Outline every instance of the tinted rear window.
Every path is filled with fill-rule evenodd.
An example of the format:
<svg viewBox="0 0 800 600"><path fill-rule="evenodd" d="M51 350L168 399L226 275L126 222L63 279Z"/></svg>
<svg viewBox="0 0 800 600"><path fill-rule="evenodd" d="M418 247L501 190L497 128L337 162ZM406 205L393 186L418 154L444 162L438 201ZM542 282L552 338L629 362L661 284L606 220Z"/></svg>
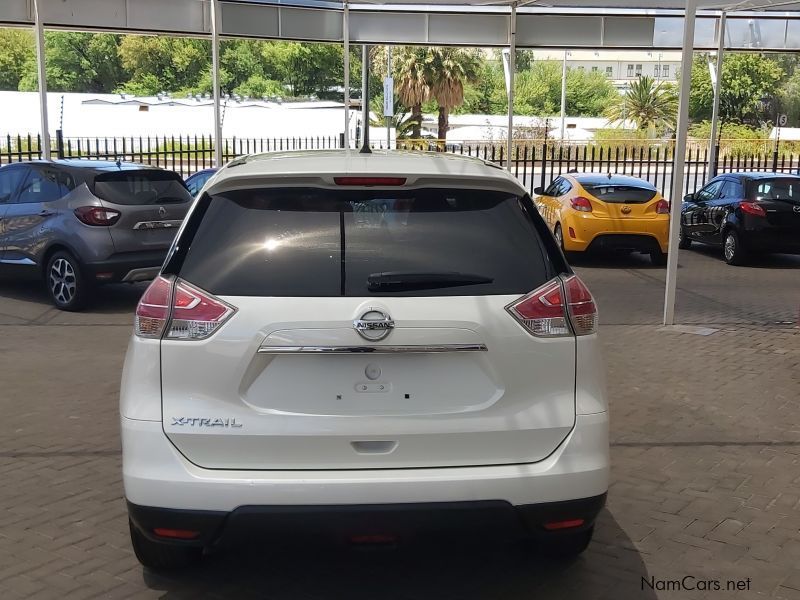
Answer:
<svg viewBox="0 0 800 600"><path fill-rule="evenodd" d="M121 205L146 205L176 203L191 201L192 197L180 177L175 173L165 171L145 170L139 171L129 170L98 175L94 180L93 191L96 196L111 203Z"/></svg>
<svg viewBox="0 0 800 600"><path fill-rule="evenodd" d="M796 202L800 202L800 179L790 178L776 178L774 179L760 179L752 181L750 185L750 198L757 200L790 200Z"/></svg>
<svg viewBox="0 0 800 600"><path fill-rule="evenodd" d="M533 222L518 197L505 193L470 190L428 189L408 191L330 190L311 188L268 188L256 190L237 191L201 200L209 204L203 215L200 209L192 216L201 220L180 266L180 276L217 295L306 297L359 296L435 296L523 294L551 278L551 268ZM467 274L484 278L479 284L438 285L432 289L377 291L368 281L371 276L387 273L432 274Z"/></svg>
<svg viewBox="0 0 800 600"><path fill-rule="evenodd" d="M601 184L584 184L581 185L587 192L600 200L609 203L616 203L639 204L648 202L655 197L657 190L648 188L625 185Z"/></svg>

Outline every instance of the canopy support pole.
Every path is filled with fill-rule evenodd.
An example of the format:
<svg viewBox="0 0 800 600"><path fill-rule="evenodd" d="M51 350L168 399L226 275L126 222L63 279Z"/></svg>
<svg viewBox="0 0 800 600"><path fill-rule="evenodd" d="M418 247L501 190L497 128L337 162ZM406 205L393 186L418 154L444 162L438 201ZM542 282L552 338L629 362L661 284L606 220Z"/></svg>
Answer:
<svg viewBox="0 0 800 600"><path fill-rule="evenodd" d="M716 177L717 155L717 143L719 124L719 115L720 99L722 83L722 76L723 58L725 42L725 32L727 13L723 10L719 20L718 43L716 62L716 71L711 126L709 156L708 169L709 177Z"/></svg>
<svg viewBox="0 0 800 600"><path fill-rule="evenodd" d="M567 75L567 65L568 51L564 49L564 55L562 65L561 98L561 110L560 114L561 118L561 125L560 136L562 144L563 144L565 137L566 99Z"/></svg>
<svg viewBox="0 0 800 600"><path fill-rule="evenodd" d="M343 7L343 40L344 46L343 50L344 72L344 148L350 149L350 43L349 20L349 3L345 1Z"/></svg>
<svg viewBox="0 0 800 600"><path fill-rule="evenodd" d="M678 237L680 225L683 196L686 145L687 141L689 96L691 83L696 13L698 0L686 0L683 37L679 101L671 187L669 246L666 280L663 323L668 326L674 324L678 258Z"/></svg>
<svg viewBox="0 0 800 600"><path fill-rule="evenodd" d="M508 66L509 76L508 99L508 124L506 165L509 172L511 172L512 168L513 134L514 94L515 59L516 55L516 15L517 3L512 1L509 25L509 53Z"/></svg>
<svg viewBox="0 0 800 600"><path fill-rule="evenodd" d="M49 132L47 94L45 44L43 25L40 12L39 0L33 0L33 4L35 28L37 66L39 99L40 99L41 158L45 160L51 160L51 148Z"/></svg>
<svg viewBox="0 0 800 600"><path fill-rule="evenodd" d="M211 0L211 22L212 44L212 75L213 97L214 139L214 163L216 168L221 168L223 164L222 131L220 100L219 61L219 23L220 17L218 0Z"/></svg>
<svg viewBox="0 0 800 600"><path fill-rule="evenodd" d="M370 125L369 118L370 114L369 103L369 75L370 71L369 52L370 45L364 44L362 47L362 145L358 153L367 154L372 152L370 146Z"/></svg>

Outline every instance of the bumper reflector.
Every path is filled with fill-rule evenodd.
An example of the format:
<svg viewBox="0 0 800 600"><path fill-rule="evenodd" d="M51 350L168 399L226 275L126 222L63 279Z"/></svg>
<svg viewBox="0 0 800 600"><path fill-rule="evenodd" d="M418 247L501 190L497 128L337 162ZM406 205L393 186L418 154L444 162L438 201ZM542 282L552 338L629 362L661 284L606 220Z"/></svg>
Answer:
<svg viewBox="0 0 800 600"><path fill-rule="evenodd" d="M547 522L543 525L546 530L551 531L573 528L578 527L584 524L584 519L571 519L573 520L568 520Z"/></svg>
<svg viewBox="0 0 800 600"><path fill-rule="evenodd" d="M200 536L200 532L196 531L176 529L160 528L155 528L153 531L157 536L167 538L189 540L197 538Z"/></svg>

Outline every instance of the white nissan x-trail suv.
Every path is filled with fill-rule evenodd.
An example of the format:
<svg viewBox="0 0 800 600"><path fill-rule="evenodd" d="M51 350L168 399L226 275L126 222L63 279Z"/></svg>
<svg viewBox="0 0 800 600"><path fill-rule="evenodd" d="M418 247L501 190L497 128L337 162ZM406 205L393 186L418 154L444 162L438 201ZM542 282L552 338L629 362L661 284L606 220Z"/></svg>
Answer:
<svg viewBox="0 0 800 600"><path fill-rule="evenodd" d="M485 524L536 540L544 551L563 556L580 553L590 541L596 516L604 504L609 475L608 418L595 303L587 288L572 272L521 184L507 172L483 161L444 154L326 151L251 156L233 161L209 181L186 217L161 271L140 300L122 378L120 399L124 482L133 548L144 566L166 569L197 561L206 549L245 533L259 532L260 539L280 532L330 534L355 542L381 542L458 523L461 529Z"/></svg>

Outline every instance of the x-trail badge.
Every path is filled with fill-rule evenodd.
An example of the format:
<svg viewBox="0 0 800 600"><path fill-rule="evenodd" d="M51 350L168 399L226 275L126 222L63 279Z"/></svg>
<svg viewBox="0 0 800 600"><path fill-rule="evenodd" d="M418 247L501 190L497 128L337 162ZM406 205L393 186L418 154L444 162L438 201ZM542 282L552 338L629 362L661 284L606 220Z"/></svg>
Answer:
<svg viewBox="0 0 800 600"><path fill-rule="evenodd" d="M353 321L353 326L360 336L369 341L379 341L388 336L391 331L395 326L394 322L388 314L380 310L371 308L358 319Z"/></svg>

